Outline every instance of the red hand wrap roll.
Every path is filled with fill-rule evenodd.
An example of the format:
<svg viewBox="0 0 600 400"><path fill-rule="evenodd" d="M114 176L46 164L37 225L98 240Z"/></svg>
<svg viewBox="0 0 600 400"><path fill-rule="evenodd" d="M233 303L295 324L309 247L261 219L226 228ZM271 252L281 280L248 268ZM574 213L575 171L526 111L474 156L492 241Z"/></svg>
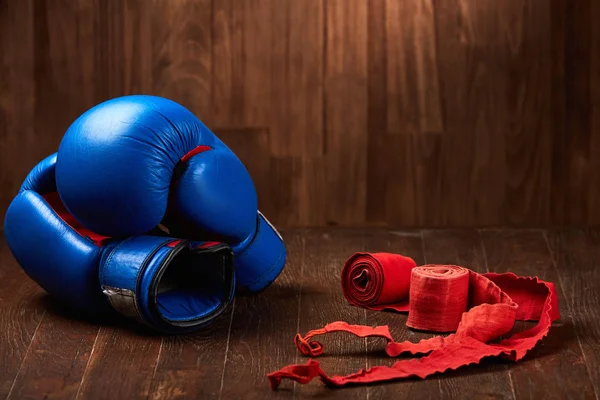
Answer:
<svg viewBox="0 0 600 400"><path fill-rule="evenodd" d="M415 329L439 332L451 332L457 329L463 313L467 311L469 287L469 270L456 266L422 266L412 270L410 282L410 305L408 319L406 325Z"/></svg>
<svg viewBox="0 0 600 400"><path fill-rule="evenodd" d="M408 310L408 302L411 271L417 265L411 258L389 253L357 253L346 262L342 271L342 289L345 297L350 304L376 310L385 309L381 305L397 310Z"/></svg>
<svg viewBox="0 0 600 400"><path fill-rule="evenodd" d="M511 273L499 274L492 273L480 274L461 267L449 265L429 265L417 267L411 258L385 253L357 253L348 260L342 272L342 289L347 300L353 305L378 310L389 309L409 313L407 325L416 329L440 332L456 332L445 337L439 336L416 343L394 341L387 326L373 327L334 322L321 329L308 332L305 338L297 334L296 345L304 355L317 356L324 352L323 344L311 340L314 336L340 331L351 333L359 337L381 337L387 340L386 352L391 358L403 353L428 354L422 358L401 360L390 366L377 366L345 376L328 376L316 361L310 360L305 365L291 365L268 375L271 386L275 390L284 378L305 384L317 376L327 385L339 387L349 384L361 384L413 377L425 378L433 374L480 362L483 357L500 356L517 362L541 340L546 336L553 321L559 319L558 302L554 285L534 277L519 277ZM512 330L516 320L539 320L534 327L505 338Z"/></svg>

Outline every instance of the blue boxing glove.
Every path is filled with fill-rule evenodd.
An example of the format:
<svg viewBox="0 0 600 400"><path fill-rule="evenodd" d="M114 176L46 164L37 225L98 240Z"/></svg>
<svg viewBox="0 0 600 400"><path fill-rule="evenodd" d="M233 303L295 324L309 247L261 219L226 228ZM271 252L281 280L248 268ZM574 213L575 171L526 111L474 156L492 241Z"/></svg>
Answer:
<svg viewBox="0 0 600 400"><path fill-rule="evenodd" d="M40 162L29 174L7 211L4 224L5 237L12 253L27 274L50 294L77 309L90 313L118 312L126 316L134 318L156 330L168 333L190 332L205 326L224 311L233 298L235 283L232 249L227 245L220 243L201 243L158 236L136 236L120 240L98 234L84 227L68 213L57 194L55 178L56 153Z"/></svg>
<svg viewBox="0 0 600 400"><path fill-rule="evenodd" d="M94 231L107 236L120 237L143 234L159 226L166 227L170 235L196 240L221 241L231 246L235 254L236 284L239 290L257 292L267 287L279 275L285 264L286 250L280 234L258 210L257 196L253 182L245 167L232 151L186 108L168 99L151 96L136 95L116 98L97 105L80 116L68 129L60 144L56 172L57 189L66 207L80 223Z"/></svg>

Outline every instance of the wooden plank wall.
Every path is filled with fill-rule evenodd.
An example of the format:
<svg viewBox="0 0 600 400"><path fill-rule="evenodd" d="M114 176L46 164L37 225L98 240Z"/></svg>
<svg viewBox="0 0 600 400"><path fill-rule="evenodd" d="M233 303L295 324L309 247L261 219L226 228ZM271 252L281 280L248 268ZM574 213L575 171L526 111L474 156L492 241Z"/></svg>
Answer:
<svg viewBox="0 0 600 400"><path fill-rule="evenodd" d="M0 210L3 214L29 168L55 149L68 125L87 108L109 98L138 92L170 97L191 109L240 155L255 179L262 211L279 226L320 226L324 225L414 227L596 225L600 224L600 4L592 0L175 0L0 0Z"/></svg>

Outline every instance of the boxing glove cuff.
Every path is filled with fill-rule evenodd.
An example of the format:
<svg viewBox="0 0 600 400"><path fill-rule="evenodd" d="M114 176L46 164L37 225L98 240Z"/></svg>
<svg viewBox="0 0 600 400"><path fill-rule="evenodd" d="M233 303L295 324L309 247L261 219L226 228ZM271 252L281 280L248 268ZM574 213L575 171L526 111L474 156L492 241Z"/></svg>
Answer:
<svg viewBox="0 0 600 400"><path fill-rule="evenodd" d="M156 330L168 333L177 333L195 330L211 321L223 312L231 301L235 290L234 272L231 267L233 254L229 246L218 243L202 243L177 240L156 236L139 236L108 244L104 249L100 262L99 279L102 290L115 310L128 317L132 317Z"/></svg>
<svg viewBox="0 0 600 400"><path fill-rule="evenodd" d="M257 292L263 290L273 282L280 274L284 266L286 259L286 249L282 238L280 234L272 224L258 211L257 218L257 224L255 233L239 244L232 247L235 254L236 278L239 291Z"/></svg>

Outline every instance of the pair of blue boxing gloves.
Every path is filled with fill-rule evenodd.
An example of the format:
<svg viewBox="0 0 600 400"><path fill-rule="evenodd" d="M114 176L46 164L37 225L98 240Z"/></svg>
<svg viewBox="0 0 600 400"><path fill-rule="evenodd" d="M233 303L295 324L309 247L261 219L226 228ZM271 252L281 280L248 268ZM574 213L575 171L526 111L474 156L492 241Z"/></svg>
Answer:
<svg viewBox="0 0 600 400"><path fill-rule="evenodd" d="M157 331L174 334L195 331L207 325L224 311L238 292L257 293L269 286L281 272L286 260L286 250L281 235L259 211L256 191L251 177L238 157L189 110L173 101L161 97L137 95L116 98L97 105L80 116L67 130L56 153L41 161L29 174L7 211L4 224L5 238L14 257L28 275L51 295L80 310L90 313L119 313L135 319Z"/></svg>

